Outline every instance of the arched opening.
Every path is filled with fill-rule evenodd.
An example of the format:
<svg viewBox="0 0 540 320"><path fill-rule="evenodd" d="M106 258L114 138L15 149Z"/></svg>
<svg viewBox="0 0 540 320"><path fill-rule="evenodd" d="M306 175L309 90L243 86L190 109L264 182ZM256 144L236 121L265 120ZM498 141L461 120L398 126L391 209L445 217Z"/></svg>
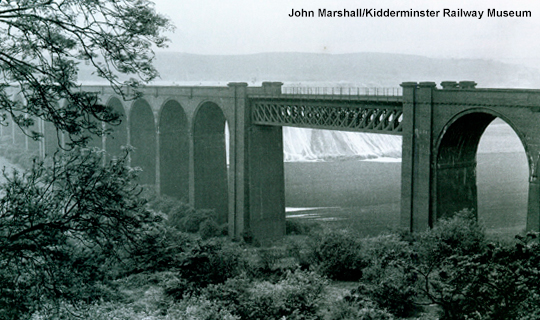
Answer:
<svg viewBox="0 0 540 320"><path fill-rule="evenodd" d="M160 173L161 193L170 196L187 201L189 197L189 151L188 128L187 117L181 106L175 101L168 101L163 107L160 118Z"/></svg>
<svg viewBox="0 0 540 320"><path fill-rule="evenodd" d="M529 169L527 157L521 140L512 128L501 119L497 118L487 127L480 140L477 152L477 178L478 200L478 220L484 224L488 232L513 236L525 229L527 217L529 185L528 187Z"/></svg>
<svg viewBox="0 0 540 320"><path fill-rule="evenodd" d="M401 178L401 156L402 140L401 136L370 133L284 127L283 132L285 184L285 201L287 213L287 219L299 221L306 220L318 221L337 228L351 228L363 235L376 235L398 227L400 220Z"/></svg>
<svg viewBox="0 0 540 320"><path fill-rule="evenodd" d="M154 185L156 182L156 134L154 118L151 108L147 102L141 99L135 102L130 114L130 128L131 144L134 148L134 150L131 154L131 165L134 167L138 167L142 168L142 172L139 175L139 182L142 184L149 184Z"/></svg>
<svg viewBox="0 0 540 320"><path fill-rule="evenodd" d="M124 154L121 147L127 145L127 120L125 115L124 108L120 100L116 98L111 98L108 102L107 106L111 107L114 112L119 115L120 124L114 125L107 124L107 129L113 131L105 137L105 148L111 157L122 157Z"/></svg>
<svg viewBox="0 0 540 320"><path fill-rule="evenodd" d="M228 187L225 136L225 118L220 108L215 103L206 103L201 106L196 115L193 128L194 140L194 166L195 198L195 207L200 208L213 209L216 211L218 222L223 223L227 221L228 213Z"/></svg>
<svg viewBox="0 0 540 320"><path fill-rule="evenodd" d="M461 116L453 121L447 128L439 142L436 164L436 197L434 215L432 220L450 216L463 209L473 210L488 229L500 228L510 220L525 226L527 201L527 172L523 178L523 171L528 172L528 166L523 146L516 134L505 122L497 118L494 114L482 112L472 112ZM500 139L512 141L517 151L509 156ZM512 179L513 186L519 185L523 192L519 197L515 197L517 191L508 184ZM515 211L526 211L519 213Z"/></svg>

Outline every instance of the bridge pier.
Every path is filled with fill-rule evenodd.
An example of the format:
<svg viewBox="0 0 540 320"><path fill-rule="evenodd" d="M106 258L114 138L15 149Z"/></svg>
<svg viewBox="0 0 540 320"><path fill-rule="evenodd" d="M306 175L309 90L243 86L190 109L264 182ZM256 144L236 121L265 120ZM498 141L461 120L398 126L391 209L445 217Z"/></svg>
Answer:
<svg viewBox="0 0 540 320"><path fill-rule="evenodd" d="M529 182L528 207L527 218L526 226L527 230L540 231L540 182L536 176L532 176Z"/></svg>
<svg viewBox="0 0 540 320"><path fill-rule="evenodd" d="M252 237L258 242L262 244L281 237L285 234L285 204L284 181L283 146L282 127L254 125L251 119L251 106L248 99L246 83L229 83L228 86L234 90L235 103L234 110L234 125L231 129L231 193L229 225L229 233L237 239L244 236ZM268 82L263 84L263 93L268 94L281 94L281 83Z"/></svg>
<svg viewBox="0 0 540 320"><path fill-rule="evenodd" d="M252 126L250 131L249 148L249 216L251 233L256 236L257 241L265 243L268 240L280 238L285 234L285 205L283 144L282 127L268 126Z"/></svg>
<svg viewBox="0 0 540 320"><path fill-rule="evenodd" d="M423 82L419 84L412 82L407 82L400 84L403 88L403 131L402 154L402 183L401 218L401 226L409 230L420 231L429 228L431 224L432 186L433 171L432 164L432 116L433 110L432 97L436 84L432 82Z"/></svg>

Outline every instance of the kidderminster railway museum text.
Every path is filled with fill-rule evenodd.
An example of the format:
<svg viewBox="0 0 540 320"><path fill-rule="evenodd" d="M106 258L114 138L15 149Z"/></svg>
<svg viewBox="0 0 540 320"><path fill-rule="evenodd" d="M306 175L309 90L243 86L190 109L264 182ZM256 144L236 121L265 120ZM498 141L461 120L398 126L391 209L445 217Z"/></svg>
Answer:
<svg viewBox="0 0 540 320"><path fill-rule="evenodd" d="M324 9L312 10L308 10L302 9L298 10L293 8L291 13L287 16L292 17L314 17L317 11L317 17L349 17L366 18L377 17L400 18L431 17L456 18L472 18L481 19L484 17L499 17L503 18L510 17L532 17L532 12L529 10L499 10L495 9L479 10L450 9L434 10L424 9L426 10L396 10L386 9L364 8L333 10Z"/></svg>

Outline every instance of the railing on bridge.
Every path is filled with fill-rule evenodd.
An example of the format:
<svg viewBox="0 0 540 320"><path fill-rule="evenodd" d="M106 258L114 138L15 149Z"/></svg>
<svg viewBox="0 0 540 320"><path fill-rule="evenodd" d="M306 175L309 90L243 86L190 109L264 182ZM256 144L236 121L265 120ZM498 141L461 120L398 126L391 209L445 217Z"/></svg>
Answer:
<svg viewBox="0 0 540 320"><path fill-rule="evenodd" d="M315 95L322 99L329 99L333 100L338 99L357 99L370 97L370 100L377 101L401 101L402 95L402 88L379 88L357 87L282 87L281 93L285 95L306 96L313 96Z"/></svg>

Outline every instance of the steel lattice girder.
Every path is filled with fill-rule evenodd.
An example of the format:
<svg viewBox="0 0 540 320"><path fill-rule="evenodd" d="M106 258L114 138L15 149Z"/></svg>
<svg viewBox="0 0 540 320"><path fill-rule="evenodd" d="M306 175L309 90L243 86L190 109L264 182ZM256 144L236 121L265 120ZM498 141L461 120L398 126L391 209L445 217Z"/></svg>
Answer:
<svg viewBox="0 0 540 320"><path fill-rule="evenodd" d="M286 126L341 130L346 131L372 132L390 134L402 134L403 107L401 102L381 102L354 100L346 100L332 101L303 99L299 100L288 98L282 99L259 98L250 100L252 113L252 123L262 125Z"/></svg>

